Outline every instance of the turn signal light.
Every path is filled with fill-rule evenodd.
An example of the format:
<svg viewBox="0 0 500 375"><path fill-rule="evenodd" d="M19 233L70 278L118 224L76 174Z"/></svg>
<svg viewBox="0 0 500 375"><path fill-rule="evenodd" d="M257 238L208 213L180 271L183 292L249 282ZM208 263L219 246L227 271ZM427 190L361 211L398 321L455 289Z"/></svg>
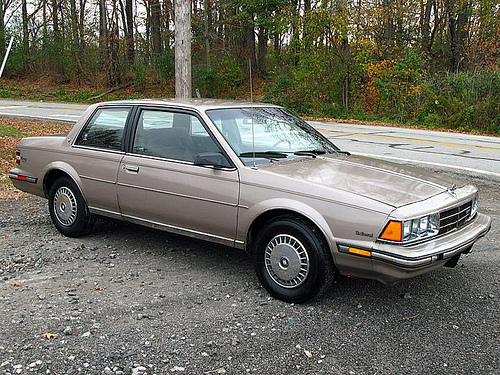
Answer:
<svg viewBox="0 0 500 375"><path fill-rule="evenodd" d="M382 239L391 241L395 241L399 242L402 241L402 223L397 221L390 221L387 225L379 238Z"/></svg>
<svg viewBox="0 0 500 375"><path fill-rule="evenodd" d="M372 255L370 251L365 250L352 247L349 247L348 250L349 254L350 253L356 254L364 256L371 257L371 255Z"/></svg>

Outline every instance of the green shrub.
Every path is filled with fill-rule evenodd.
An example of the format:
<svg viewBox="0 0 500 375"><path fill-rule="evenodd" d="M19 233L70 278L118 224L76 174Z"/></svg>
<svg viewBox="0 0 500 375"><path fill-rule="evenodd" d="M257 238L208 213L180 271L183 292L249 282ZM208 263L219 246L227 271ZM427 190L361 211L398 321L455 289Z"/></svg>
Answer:
<svg viewBox="0 0 500 375"><path fill-rule="evenodd" d="M160 54L155 55L153 58L154 65L158 73L162 79L167 80L174 78L175 74L175 55L173 51L168 51Z"/></svg>

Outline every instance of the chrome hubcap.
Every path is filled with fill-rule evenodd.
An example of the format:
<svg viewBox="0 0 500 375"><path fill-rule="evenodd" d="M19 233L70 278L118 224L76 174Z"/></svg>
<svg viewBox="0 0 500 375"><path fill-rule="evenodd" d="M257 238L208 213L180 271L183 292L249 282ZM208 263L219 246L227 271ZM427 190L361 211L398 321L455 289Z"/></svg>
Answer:
<svg viewBox="0 0 500 375"><path fill-rule="evenodd" d="M70 226L75 222L77 214L77 205L76 198L71 190L66 187L62 186L56 192L54 198L54 212L57 219L62 225L66 226Z"/></svg>
<svg viewBox="0 0 500 375"><path fill-rule="evenodd" d="M299 240L292 236L287 234L280 234L271 239L266 248L265 255L265 266L268 273L275 283L284 288L294 288L303 284L308 276L310 266L309 259L306 249Z"/></svg>

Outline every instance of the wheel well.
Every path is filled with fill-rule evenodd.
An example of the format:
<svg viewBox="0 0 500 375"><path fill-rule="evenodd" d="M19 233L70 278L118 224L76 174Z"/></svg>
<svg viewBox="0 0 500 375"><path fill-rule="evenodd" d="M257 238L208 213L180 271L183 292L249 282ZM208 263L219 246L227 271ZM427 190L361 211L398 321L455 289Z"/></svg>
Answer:
<svg viewBox="0 0 500 375"><path fill-rule="evenodd" d="M249 229L247 236L247 244L246 248L249 253L251 253L253 248L253 244L256 238L258 233L263 226L269 221L281 216L295 217L302 220L307 222L318 230L318 234L322 236L326 244L329 244L329 242L321 229L311 220L305 216L296 212L288 210L282 209L277 209L264 212L253 221Z"/></svg>
<svg viewBox="0 0 500 375"><path fill-rule="evenodd" d="M43 185L43 189L45 197L48 198L51 186L58 178L63 177L67 177L71 178L68 174L60 170L55 169L48 172L44 178Z"/></svg>

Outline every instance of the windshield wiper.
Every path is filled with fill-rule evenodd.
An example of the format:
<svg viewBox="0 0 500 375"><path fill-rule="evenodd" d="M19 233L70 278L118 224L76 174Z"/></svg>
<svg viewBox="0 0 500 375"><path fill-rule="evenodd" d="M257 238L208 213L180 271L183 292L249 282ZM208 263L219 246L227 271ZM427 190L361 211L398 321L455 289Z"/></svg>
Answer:
<svg viewBox="0 0 500 375"><path fill-rule="evenodd" d="M352 154L351 153L347 151L339 150L335 150L336 153L348 155L348 156Z"/></svg>
<svg viewBox="0 0 500 375"><path fill-rule="evenodd" d="M266 158L272 159L277 158L287 158L287 154L282 152L276 151L257 151L253 152L243 152L239 154L239 157L247 157Z"/></svg>
<svg viewBox="0 0 500 375"><path fill-rule="evenodd" d="M302 150L296 151L295 150L294 155L303 156L311 156L315 159L317 155L322 155L326 153L326 151L317 149L312 149L314 150Z"/></svg>

